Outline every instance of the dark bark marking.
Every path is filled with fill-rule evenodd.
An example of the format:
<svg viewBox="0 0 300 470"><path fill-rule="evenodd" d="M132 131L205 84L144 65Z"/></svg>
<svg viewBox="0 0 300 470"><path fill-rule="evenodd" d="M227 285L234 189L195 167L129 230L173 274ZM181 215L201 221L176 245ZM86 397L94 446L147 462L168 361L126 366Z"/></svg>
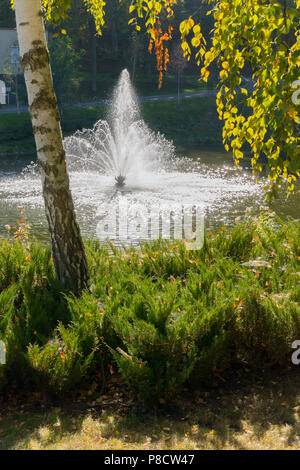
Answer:
<svg viewBox="0 0 300 470"><path fill-rule="evenodd" d="M66 159L65 158L66 155L64 150L61 150L63 151L59 152L57 159L57 160L59 164L64 163L62 162Z"/></svg>
<svg viewBox="0 0 300 470"><path fill-rule="evenodd" d="M44 146L39 149L38 148L38 153L41 152L53 152L55 151L55 147L52 145L46 145Z"/></svg>
<svg viewBox="0 0 300 470"><path fill-rule="evenodd" d="M42 109L49 109L57 110L57 99L56 101L55 95L50 94L48 90L46 89L41 89L39 93L38 93L30 106L30 112L32 113L35 111Z"/></svg>
<svg viewBox="0 0 300 470"><path fill-rule="evenodd" d="M47 176L51 176L51 172L55 177L58 177L59 173L59 171L57 167L57 165L51 165L46 162L44 162L40 160L38 160L38 166L44 171ZM43 148L39 150L39 151L43 151ZM45 147L47 147L46 145Z"/></svg>
<svg viewBox="0 0 300 470"><path fill-rule="evenodd" d="M31 71L33 72L39 69L46 67L49 63L49 54L47 48L44 46L36 46L25 53L21 59L21 61L22 67L24 72L27 67L30 67Z"/></svg>
<svg viewBox="0 0 300 470"><path fill-rule="evenodd" d="M53 188L46 179L44 187L44 196L51 195L53 198L53 203L46 207L46 215L49 225L54 229L51 232L51 237L53 249L53 255L56 272L64 288L71 288L75 294L79 294L83 289L88 288L89 284L89 270L82 240L80 236L80 230L74 214L74 208L69 188ZM63 232L64 236L60 236Z"/></svg>
<svg viewBox="0 0 300 470"><path fill-rule="evenodd" d="M33 132L34 134L39 133L42 135L44 135L52 132L52 130L53 129L42 126L33 126Z"/></svg>

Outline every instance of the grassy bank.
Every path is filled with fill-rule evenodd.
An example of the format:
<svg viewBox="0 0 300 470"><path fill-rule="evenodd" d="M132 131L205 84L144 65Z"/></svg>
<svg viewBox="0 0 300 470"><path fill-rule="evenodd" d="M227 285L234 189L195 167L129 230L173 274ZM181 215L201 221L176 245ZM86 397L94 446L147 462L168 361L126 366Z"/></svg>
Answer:
<svg viewBox="0 0 300 470"><path fill-rule="evenodd" d="M79 79L76 84L77 88L75 92L81 102L90 101L97 99L106 99L111 95L120 75L119 74L119 70L115 73L97 73L97 92L91 92L90 87L90 75L83 72L79 73ZM138 96L144 96L173 94L177 96L178 88L177 75L168 73L164 74L161 90L158 89L158 75L154 74L149 75L137 73L133 85ZM180 86L180 93L190 93L215 88L217 81L210 78L209 83L205 83L199 80L199 75L183 75ZM72 102L74 94L74 90L67 98Z"/></svg>
<svg viewBox="0 0 300 470"><path fill-rule="evenodd" d="M215 97L204 97L202 98L190 99L183 100L179 105L176 101L166 102L144 103L142 106L142 115L149 127L155 130L165 134L167 138L173 140L177 146L192 146L212 144L217 144L221 143L221 122L217 118L215 101ZM36 151L35 149L30 119L28 113L23 113L19 115L0 115L0 152ZM105 118L106 112L106 108L102 107L98 108L72 109L64 108L61 117L63 131L65 135L69 134L79 129L92 127L97 120Z"/></svg>
<svg viewBox="0 0 300 470"><path fill-rule="evenodd" d="M49 249L27 242L22 223L12 240L2 240L0 246L0 339L6 344L7 364L0 366L0 388L3 398L15 390L31 393L36 391L48 398L72 396L76 398L82 389L104 390L113 370L137 397L146 404L165 403L185 387L201 387L216 378L226 377L229 370L237 368L255 371L265 367L290 365L293 340L300 338L300 286L299 282L300 248L300 224L282 223L266 211L259 217L255 218L248 216L229 231L223 228L216 234L208 234L203 249L195 251L186 250L184 244L179 242L158 242L138 248L121 251L112 247L113 253L109 255L108 248L94 243L86 244L91 275L91 288L78 299L62 292L56 279Z"/></svg>

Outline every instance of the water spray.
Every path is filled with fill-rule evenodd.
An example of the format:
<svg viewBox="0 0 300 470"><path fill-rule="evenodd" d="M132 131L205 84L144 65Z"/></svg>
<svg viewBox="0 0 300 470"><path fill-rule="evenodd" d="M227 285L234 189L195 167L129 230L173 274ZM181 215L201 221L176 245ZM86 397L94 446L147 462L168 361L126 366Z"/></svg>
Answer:
<svg viewBox="0 0 300 470"><path fill-rule="evenodd" d="M129 181L137 181L139 175L157 169L163 160L170 160L174 152L173 144L165 139L161 134L152 132L141 118L137 97L131 83L128 71L124 69L115 89L106 120L98 120L92 129L79 130L64 139L64 145L66 152L69 171L77 171L95 172L109 176L116 188L122 188Z"/></svg>

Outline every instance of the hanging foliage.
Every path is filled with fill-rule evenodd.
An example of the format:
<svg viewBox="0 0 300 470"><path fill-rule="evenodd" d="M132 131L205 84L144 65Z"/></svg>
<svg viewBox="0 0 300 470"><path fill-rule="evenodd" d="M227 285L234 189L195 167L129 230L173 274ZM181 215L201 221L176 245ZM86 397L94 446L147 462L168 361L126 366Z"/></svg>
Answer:
<svg viewBox="0 0 300 470"><path fill-rule="evenodd" d="M281 3L277 0L223 0L217 3L210 1L212 8L208 13L213 15L215 22L213 32L212 46L207 49L200 25L191 18L181 23L180 29L184 54L189 60L194 52L197 63L200 67L203 80L207 81L211 64L216 61L219 69L219 91L217 95L217 103L219 118L224 120L223 140L226 150L232 150L236 164L244 157L245 148L250 147L252 152L252 165L254 174L258 175L263 169L262 161L267 161L267 173L269 181L267 188L267 200L276 195L281 185L285 184L288 196L294 192L295 182L300 175L300 127L299 104L300 87L298 80L300 76L300 0ZM248 86L243 85L243 73L246 67L252 76Z"/></svg>

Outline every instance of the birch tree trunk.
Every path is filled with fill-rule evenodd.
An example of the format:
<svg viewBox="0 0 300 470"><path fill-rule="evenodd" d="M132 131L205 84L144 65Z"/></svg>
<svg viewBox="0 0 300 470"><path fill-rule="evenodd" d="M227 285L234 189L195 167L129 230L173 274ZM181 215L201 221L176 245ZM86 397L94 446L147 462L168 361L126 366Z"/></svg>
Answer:
<svg viewBox="0 0 300 470"><path fill-rule="evenodd" d="M53 258L57 275L64 288L71 289L76 295L88 286L89 276L88 265L78 224L77 224L66 165L65 152L63 146L59 112L53 84L41 5L41 0L14 0L21 61L24 72L28 96L29 107L38 156L38 162L41 175L46 214L51 238Z"/></svg>

